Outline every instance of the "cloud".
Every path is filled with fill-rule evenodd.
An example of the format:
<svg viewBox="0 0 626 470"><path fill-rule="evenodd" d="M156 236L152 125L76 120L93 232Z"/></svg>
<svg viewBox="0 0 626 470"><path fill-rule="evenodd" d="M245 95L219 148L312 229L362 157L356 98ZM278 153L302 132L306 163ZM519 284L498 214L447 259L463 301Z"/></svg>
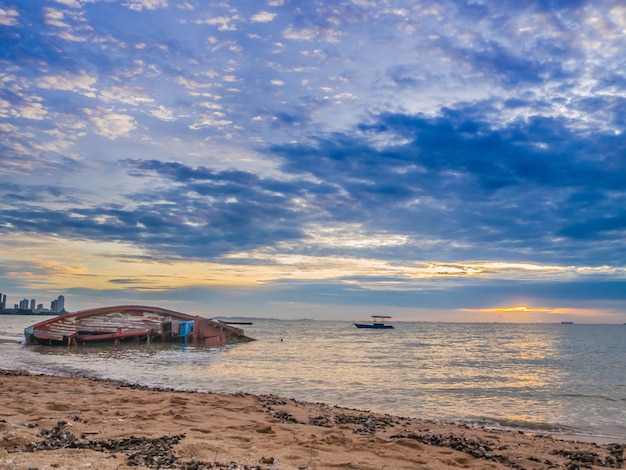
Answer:
<svg viewBox="0 0 626 470"><path fill-rule="evenodd" d="M224 32L225 31L237 31L237 27L236 23L240 20L238 15L234 15L232 16L214 16L204 19L195 20L195 24L205 24L213 26L219 26L218 31Z"/></svg>
<svg viewBox="0 0 626 470"><path fill-rule="evenodd" d="M251 21L261 23L272 22L276 16L276 13L272 13L263 11L256 14L251 17Z"/></svg>
<svg viewBox="0 0 626 470"><path fill-rule="evenodd" d="M158 119L163 121L167 121L171 122L176 120L176 118L171 110L167 109L162 105L156 109L151 111L152 116L156 117Z"/></svg>
<svg viewBox="0 0 626 470"><path fill-rule="evenodd" d="M80 0L53 0L57 3L62 4L68 7L76 8L80 8L82 5Z"/></svg>
<svg viewBox="0 0 626 470"><path fill-rule="evenodd" d="M93 98L95 95L96 90L95 86L98 80L96 77L92 76L85 71L80 71L77 73L68 73L61 75L44 75L37 80L37 84L40 88L54 90L69 91Z"/></svg>
<svg viewBox="0 0 626 470"><path fill-rule="evenodd" d="M10 27L17 26L18 24L19 13L16 9L12 8L8 9L0 8L0 25Z"/></svg>
<svg viewBox="0 0 626 470"><path fill-rule="evenodd" d="M339 42L340 36L343 34L339 31L331 28L297 27L293 25L289 25L283 32L283 38L295 41L308 41L306 42L319 41L334 43Z"/></svg>
<svg viewBox="0 0 626 470"><path fill-rule="evenodd" d="M466 249L471 251L488 242L494 255L510 259L524 255L523 247L529 247L529 254L550 253L552 259L567 259L570 247L559 242L563 236L572 237L581 230L575 230L568 219L583 210L587 215L598 214L598 218L589 221L598 244L578 248L577 256L590 262L610 262L612 248L603 245L603 240L620 238L625 195L620 182L626 163L621 152L626 142L622 136L598 133L594 139L578 137L575 131L564 126L564 121L553 119L536 119L514 122L501 129L494 129L486 123L467 118L475 113L470 108L468 115L459 110L446 110L441 117L395 114L380 115L372 123L359 126L361 132L339 133L316 136L310 144L301 143L271 147L284 159L283 171L294 174L307 174L340 188L329 207L335 219L367 221L367 226L384 226L398 234L405 234L414 239L439 239L434 252L427 247L402 248L409 257L461 256ZM617 191L612 198L591 200L586 196L598 185ZM595 160L589 156L599 153L594 142L603 142L603 158ZM450 235L454 240L442 252L442 246ZM390 137L388 147L380 144L382 136ZM578 194L586 204L584 209L575 201Z"/></svg>
<svg viewBox="0 0 626 470"><path fill-rule="evenodd" d="M199 116L193 124L189 125L189 129L196 131L207 128L223 128L229 126L233 121L224 118L224 114L220 112L215 112L210 114L206 114Z"/></svg>
<svg viewBox="0 0 626 470"><path fill-rule="evenodd" d="M128 137L130 133L136 126L136 121L130 116L113 112L112 110L103 108L97 108L95 109L83 109L84 112L87 117L95 126L97 133L109 139L114 140L121 137Z"/></svg>
<svg viewBox="0 0 626 470"><path fill-rule="evenodd" d="M261 177L249 172L223 171L155 161L133 161L131 168L156 174L186 186L167 190L168 198L179 210L188 207L194 218L182 217L181 234L210 223L204 213L219 214L220 225L229 226L235 222L233 208L240 214L262 213L263 201L274 201L268 209L290 212L290 227L297 230L285 232L304 240L307 224L359 221L367 231L385 230L405 241L400 245L391 244L353 245L354 250L369 250L388 257L403 256L420 259L436 256L452 259L466 255L487 242L491 248L490 257L512 259L543 253L556 262L568 259L567 244L560 248L559 237L578 239L567 216L568 211L579 210L580 202L585 201L584 211L616 220L606 226L612 231L619 227L623 198L609 199L598 194L594 201L587 195L600 180L603 187L620 188L620 172L615 170L624 166L618 136L604 136L613 142L615 168L607 169L605 160L595 162L586 156L593 153L591 146L555 121L513 123L502 129L493 129L479 121L468 120L458 111L448 110L442 117L434 118L416 115L383 114L349 134L318 135L310 144L273 146L269 150L283 159L283 171L297 181L297 185ZM591 264L608 261L614 252L597 240L576 253ZM277 239L264 238L264 243L274 244L286 240L280 236L282 230L272 231ZM380 136L393 136L388 147L380 146ZM589 224L596 228L595 235L602 233L601 225L596 221ZM535 146L538 137L548 145L548 149ZM235 238L224 249L237 251ZM548 154L562 155L560 160L545 159ZM203 200L210 204L202 210L196 205ZM140 200L155 200L154 196L145 193ZM173 219L172 207L165 205Z"/></svg>
<svg viewBox="0 0 626 470"><path fill-rule="evenodd" d="M151 191L147 189L131 196L133 207L124 208L112 203L101 203L91 208L80 204L65 204L58 210L41 207L35 208L24 199L17 196L19 188L13 188L14 198L6 194L2 199L22 203L2 210L2 221L20 231L35 233L42 227L46 227L46 233L72 239L131 243L158 257L175 258L209 259L229 253L273 245L281 241L294 240L302 237L294 204L290 200L293 193L300 194L303 189L292 184L270 179L263 179L247 171L218 171L204 167L193 167L171 162L133 160L125 163L136 179L159 176L164 184L153 183ZM40 197L50 200L50 195L41 191Z"/></svg>
<svg viewBox="0 0 626 470"><path fill-rule="evenodd" d="M132 10L140 12L144 9L150 10L154 10L160 8L167 8L168 4L167 0L133 0L122 4Z"/></svg>
<svg viewBox="0 0 626 470"><path fill-rule="evenodd" d="M0 202L0 219L13 234L53 234L59 241L120 244L135 250L125 259L204 264L218 260L241 276L277 287L289 277L287 296L345 295L345 303L382 299L390 292L402 294L400 305L415 303L420 292L431 306L443 301L439 292L451 289L478 305L485 302L485 293L498 298L498 305L551 305L513 297L544 281L556 284L583 278L620 280L625 261L626 153L626 77L621 68L626 10L615 2L480 2L441 4L389 5L370 1L298 3L279 1L256 4L150 0L98 1L61 0L49 2L24 2L0 9ZM143 272L111 276L116 286L135 285ZM480 282L496 283L501 278L520 284L482 291ZM163 282L152 279L144 288L164 287ZM555 288L544 296L566 296Z"/></svg>
<svg viewBox="0 0 626 470"><path fill-rule="evenodd" d="M63 28L67 28L68 24L63 21L64 15L62 11L51 8L44 8L45 21L47 25Z"/></svg>
<svg viewBox="0 0 626 470"><path fill-rule="evenodd" d="M119 87L104 88L98 93L103 102L113 102L124 103L129 105L140 106L154 102L154 99L143 89L138 87L123 86Z"/></svg>
<svg viewBox="0 0 626 470"><path fill-rule="evenodd" d="M34 120L42 120L46 118L47 112L40 103L32 103L32 104L14 109L13 114L18 117Z"/></svg>

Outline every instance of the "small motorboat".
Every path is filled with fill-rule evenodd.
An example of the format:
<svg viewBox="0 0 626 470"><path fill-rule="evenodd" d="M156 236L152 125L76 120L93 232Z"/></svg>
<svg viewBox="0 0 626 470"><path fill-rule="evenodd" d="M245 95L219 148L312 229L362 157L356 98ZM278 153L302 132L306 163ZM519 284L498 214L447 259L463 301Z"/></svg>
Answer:
<svg viewBox="0 0 626 470"><path fill-rule="evenodd" d="M380 329L394 329L393 325L385 324L383 320L391 318L391 316L379 315L372 315L372 323L353 323L357 328Z"/></svg>

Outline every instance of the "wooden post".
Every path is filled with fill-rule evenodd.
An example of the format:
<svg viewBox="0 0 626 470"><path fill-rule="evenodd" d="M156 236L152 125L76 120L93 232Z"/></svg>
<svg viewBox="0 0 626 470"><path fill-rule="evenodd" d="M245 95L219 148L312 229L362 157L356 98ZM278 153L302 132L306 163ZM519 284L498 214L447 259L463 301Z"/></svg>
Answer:
<svg viewBox="0 0 626 470"><path fill-rule="evenodd" d="M200 333L200 329L204 326L201 321L201 317L197 316L196 316L194 320L193 328L192 341L194 344L198 344L199 335Z"/></svg>

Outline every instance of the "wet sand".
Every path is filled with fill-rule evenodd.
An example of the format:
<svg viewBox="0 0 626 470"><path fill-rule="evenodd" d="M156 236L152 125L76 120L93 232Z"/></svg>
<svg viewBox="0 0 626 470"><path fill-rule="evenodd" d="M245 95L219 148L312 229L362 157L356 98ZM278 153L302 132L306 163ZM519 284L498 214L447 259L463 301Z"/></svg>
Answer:
<svg viewBox="0 0 626 470"><path fill-rule="evenodd" d="M517 432L473 428L378 414L315 403L304 403L275 396L213 394L156 390L108 381L40 375L0 370L0 469L121 469L156 468L205 469L428 469L473 468L477 469L620 468L623 464L623 445L576 442Z"/></svg>

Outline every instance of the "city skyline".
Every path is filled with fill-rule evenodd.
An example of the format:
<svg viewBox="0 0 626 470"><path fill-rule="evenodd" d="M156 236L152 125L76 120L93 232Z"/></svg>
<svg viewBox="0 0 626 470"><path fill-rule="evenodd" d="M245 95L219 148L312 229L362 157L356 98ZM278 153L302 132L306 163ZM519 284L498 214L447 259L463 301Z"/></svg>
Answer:
<svg viewBox="0 0 626 470"><path fill-rule="evenodd" d="M6 290L45 299L64 291L74 310L110 305L149 305L205 315L356 320L383 313L397 320L612 323L626 323L626 91L626 8L618 0L547 2L355 0L313 1L85 0L0 0L0 253L0 281Z"/></svg>
<svg viewBox="0 0 626 470"><path fill-rule="evenodd" d="M12 309L7 307L7 299L9 298L9 294L0 292L0 313L12 312L13 313L20 311L28 311L38 313L44 312L59 313L65 312L65 296L60 294L57 298L50 301L50 308L45 308L43 303L37 304L36 302L36 298L23 298L13 305Z"/></svg>

